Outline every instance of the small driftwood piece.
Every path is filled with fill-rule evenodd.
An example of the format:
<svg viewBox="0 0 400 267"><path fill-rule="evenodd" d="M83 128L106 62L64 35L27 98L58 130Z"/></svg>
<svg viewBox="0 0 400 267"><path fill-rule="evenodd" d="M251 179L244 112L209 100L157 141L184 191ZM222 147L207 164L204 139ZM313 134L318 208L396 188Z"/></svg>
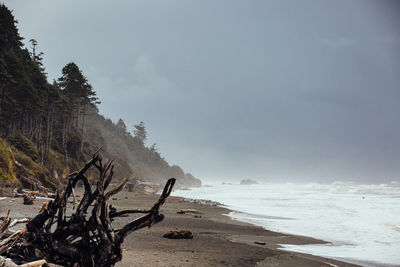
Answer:
<svg viewBox="0 0 400 267"><path fill-rule="evenodd" d="M0 266L5 267L17 267L19 266L15 264L11 259L2 257L1 255L0 258Z"/></svg>
<svg viewBox="0 0 400 267"><path fill-rule="evenodd" d="M6 217L4 217L0 218L3 222L0 225L0 239L1 241L3 234L4 236L6 232L10 226L11 222L10 214L10 210L9 209ZM1 250L1 246L0 248Z"/></svg>
<svg viewBox="0 0 400 267"><path fill-rule="evenodd" d="M50 263L58 264L64 266L112 266L122 259L122 252L121 245L128 234L141 228L148 227L163 220L164 216L158 212L160 208L170 194L175 183L174 177L168 180L160 197L153 207L147 210L126 210L118 212L114 209L110 209L108 201L112 196L122 190L127 181L125 180L115 187L106 191L113 177L113 161L104 163L97 152L88 163L78 172L69 175L67 184L63 192L58 192L54 200L46 201L39 214L27 223L27 232L18 231L10 236L18 236L13 244L8 243L9 247L0 254L12 259L15 263L20 264L43 259ZM144 214L119 229L113 229L112 221L118 217L132 213ZM74 208L69 205L74 189L80 180L84 186L84 193L80 203L74 203ZM96 167L99 177L95 186L91 185L84 173L91 167ZM7 240L2 239L1 244Z"/></svg>
<svg viewBox="0 0 400 267"><path fill-rule="evenodd" d="M178 214L193 213L197 213L199 212L195 209L182 209L176 213L178 213Z"/></svg>
<svg viewBox="0 0 400 267"><path fill-rule="evenodd" d="M33 205L34 200L36 199L35 195L30 193L27 193L23 195L23 204L26 205Z"/></svg>
<svg viewBox="0 0 400 267"><path fill-rule="evenodd" d="M44 259L40 260L39 260L31 262L24 264L18 266L20 267L39 267L45 264L47 264L46 260L42 260Z"/></svg>
<svg viewBox="0 0 400 267"><path fill-rule="evenodd" d="M0 266L3 267L38 267L42 266L47 263L45 260L41 260L35 261L20 265L15 264L12 260L8 258L4 258L0 256Z"/></svg>
<svg viewBox="0 0 400 267"><path fill-rule="evenodd" d="M25 218L21 219L14 219L9 226L10 228L16 225L16 224L25 223L29 222L30 220L30 218Z"/></svg>
<svg viewBox="0 0 400 267"><path fill-rule="evenodd" d="M172 239L191 239L193 238L193 234L189 231L187 230L182 230L178 231L172 231L168 232L162 236L165 238Z"/></svg>

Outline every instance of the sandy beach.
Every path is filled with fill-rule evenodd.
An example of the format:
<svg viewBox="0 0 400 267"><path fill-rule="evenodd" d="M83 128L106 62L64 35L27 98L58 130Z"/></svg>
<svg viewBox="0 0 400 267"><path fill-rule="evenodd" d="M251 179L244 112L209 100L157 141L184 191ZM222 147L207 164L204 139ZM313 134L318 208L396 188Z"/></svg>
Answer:
<svg viewBox="0 0 400 267"><path fill-rule="evenodd" d="M306 244L325 243L322 241L307 237L290 235L269 231L259 227L233 220L226 216L230 211L226 208L220 207L212 203L191 202L179 197L169 197L161 210L165 217L164 221L150 228L144 229L131 233L126 239L123 245L123 260L115 265L119 267L138 266L358 266L331 259L304 254L279 250L279 244ZM33 206L22 205L22 198L0 199L0 216L4 216L9 208L13 218L32 217L38 212L44 200L38 198ZM116 199L110 201L119 208L149 208L159 196L153 195L141 195L124 191L118 194ZM163 234L170 230L190 230L193 234L193 239L169 239L163 238ZM135 216L118 218L114 223L115 228L125 224ZM188 208L197 210L197 213L178 214L177 211ZM265 243L265 245L260 245L253 242Z"/></svg>

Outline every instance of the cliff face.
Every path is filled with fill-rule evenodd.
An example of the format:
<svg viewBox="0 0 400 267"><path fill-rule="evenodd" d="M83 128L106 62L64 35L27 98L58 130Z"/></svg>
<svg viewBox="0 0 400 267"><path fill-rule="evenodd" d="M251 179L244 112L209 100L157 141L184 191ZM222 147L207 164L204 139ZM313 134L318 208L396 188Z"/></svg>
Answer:
<svg viewBox="0 0 400 267"><path fill-rule="evenodd" d="M120 168L126 169L129 176L132 180L138 180L163 185L169 178L173 177L177 179L176 185L184 187L191 186L201 186L201 181L193 176L189 173L185 173L179 166L171 165L164 159L156 149L147 147L137 138L131 135L122 128L117 127L114 123L98 114L96 114L89 119L87 131L87 147L101 146L107 153L110 158L116 159L116 164L121 164Z"/></svg>
<svg viewBox="0 0 400 267"><path fill-rule="evenodd" d="M128 131L122 119L115 123L98 113L97 106L100 102L93 87L76 64L72 62L67 64L61 71L59 79L52 84L48 83L42 60L42 54L28 51L21 42L16 22L10 10L0 3L0 142L0 188L20 186L41 187L39 186L56 187L68 173L80 169L91 157L94 152L101 148L103 157L115 160L115 179L129 178L163 185L168 178L175 177L179 186L198 186L201 182L177 166L170 166L157 150L155 145L146 148L145 142L147 135L143 121L139 124L133 134ZM30 40L33 47L37 46L37 40ZM96 174L88 172L89 179Z"/></svg>
<svg viewBox="0 0 400 267"><path fill-rule="evenodd" d="M177 179L176 187L190 187L201 186L201 181L190 174L185 172L178 166L171 166L163 159L152 152L144 146L140 146L136 147L115 136L110 143L104 141L111 137L100 134L101 131L93 131L92 135L87 136L88 140L85 145L83 153L79 158L68 158L66 165L63 153L53 149L50 150L50 156L44 159L43 164L40 161L40 153L32 142L22 135L10 137L8 141L0 137L0 195L10 194L13 189L20 187L38 189L42 186L49 188L56 189L60 183L64 183L64 178L71 172L79 170L90 157L97 148L102 147L102 155L108 159L114 159L115 173L114 177L118 180L125 178L129 178L129 183L145 182L158 185L164 185L167 180L172 177ZM98 173L91 171L87 173L89 179L95 178ZM124 149L119 150L119 145L123 145ZM137 149L138 147L142 149L141 153ZM100 133L94 136L93 132ZM89 133L94 129L89 128Z"/></svg>

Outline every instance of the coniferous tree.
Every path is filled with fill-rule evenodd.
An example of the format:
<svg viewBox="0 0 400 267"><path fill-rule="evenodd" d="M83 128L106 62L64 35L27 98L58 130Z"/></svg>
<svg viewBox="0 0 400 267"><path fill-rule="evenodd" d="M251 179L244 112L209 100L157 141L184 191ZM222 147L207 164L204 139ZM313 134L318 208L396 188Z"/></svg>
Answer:
<svg viewBox="0 0 400 267"><path fill-rule="evenodd" d="M127 134L127 129L126 125L122 119L120 118L117 123L117 125L116 125L122 134L125 135Z"/></svg>
<svg viewBox="0 0 400 267"><path fill-rule="evenodd" d="M134 126L134 137L141 142L144 143L147 138L147 132L143 121L142 120L139 124L135 125Z"/></svg>
<svg viewBox="0 0 400 267"><path fill-rule="evenodd" d="M84 76L79 68L75 63L71 62L66 65L62 70L62 76L58 79L58 83L62 91L65 100L63 120L63 147L65 155L65 161L67 161L67 150L68 152L67 143L68 135L72 130L73 125L73 120L75 120L75 132L79 131L80 120L82 121L81 134L80 151L82 151L83 146L86 112L89 106L95 107L99 102L95 92L85 76Z"/></svg>

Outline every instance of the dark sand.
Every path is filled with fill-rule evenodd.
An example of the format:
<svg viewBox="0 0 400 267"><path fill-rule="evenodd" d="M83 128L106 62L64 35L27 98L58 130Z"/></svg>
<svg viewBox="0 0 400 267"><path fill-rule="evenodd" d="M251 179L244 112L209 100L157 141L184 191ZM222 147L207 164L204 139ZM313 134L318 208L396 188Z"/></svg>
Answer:
<svg viewBox="0 0 400 267"><path fill-rule="evenodd" d="M142 229L132 233L127 237L123 245L123 260L115 265L119 267L138 266L300 266L358 266L335 260L299 253L278 250L279 244L311 244L324 242L313 238L283 234L266 230L262 228L233 220L226 216L230 211L224 208L213 205L189 202L177 197L169 197L161 210L165 217L164 221L149 228ZM0 200L0 216L4 216L8 209L12 210L11 214L13 218L32 217L38 212L44 200L38 198L33 206L22 205L22 198L16 198L15 200L9 199ZM125 192L121 192L116 196L118 200L111 200L112 204L125 208L149 208L159 197L154 195L148 196ZM194 234L194 239L180 239L176 240L162 238L163 234L171 230L183 230L189 230ZM129 222L135 216L118 218L114 223L115 228ZM198 214L177 214L178 210L187 208L197 209ZM256 245L255 241L267 243L265 245Z"/></svg>

